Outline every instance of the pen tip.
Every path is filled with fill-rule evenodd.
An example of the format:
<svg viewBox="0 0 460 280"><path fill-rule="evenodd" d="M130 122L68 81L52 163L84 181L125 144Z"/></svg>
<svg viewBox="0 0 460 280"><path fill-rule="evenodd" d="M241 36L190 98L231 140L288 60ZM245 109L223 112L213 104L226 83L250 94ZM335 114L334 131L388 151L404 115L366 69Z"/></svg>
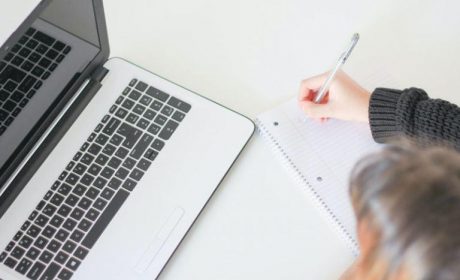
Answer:
<svg viewBox="0 0 460 280"><path fill-rule="evenodd" d="M352 40L353 39L354 40L358 40L360 37L359 33L354 33Z"/></svg>

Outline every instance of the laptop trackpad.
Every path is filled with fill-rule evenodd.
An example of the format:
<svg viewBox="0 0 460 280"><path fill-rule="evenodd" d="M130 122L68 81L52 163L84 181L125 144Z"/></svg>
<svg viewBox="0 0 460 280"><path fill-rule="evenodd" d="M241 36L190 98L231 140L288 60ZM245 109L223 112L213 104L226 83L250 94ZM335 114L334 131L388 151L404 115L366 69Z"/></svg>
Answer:
<svg viewBox="0 0 460 280"><path fill-rule="evenodd" d="M183 208L179 207L174 209L155 237L154 238L141 258L134 268L136 272L140 273L144 273L147 269L153 262L158 253L161 249L163 245L167 240L171 233L184 215L185 211Z"/></svg>

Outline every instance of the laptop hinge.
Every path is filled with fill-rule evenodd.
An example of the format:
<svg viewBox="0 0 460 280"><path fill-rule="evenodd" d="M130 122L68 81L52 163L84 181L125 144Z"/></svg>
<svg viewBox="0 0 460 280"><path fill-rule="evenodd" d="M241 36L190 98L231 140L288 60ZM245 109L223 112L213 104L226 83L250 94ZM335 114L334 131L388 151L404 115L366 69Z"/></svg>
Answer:
<svg viewBox="0 0 460 280"><path fill-rule="evenodd" d="M97 82L101 83L102 81L109 71L109 70L102 66L98 67L97 67L93 73L91 75L91 79Z"/></svg>

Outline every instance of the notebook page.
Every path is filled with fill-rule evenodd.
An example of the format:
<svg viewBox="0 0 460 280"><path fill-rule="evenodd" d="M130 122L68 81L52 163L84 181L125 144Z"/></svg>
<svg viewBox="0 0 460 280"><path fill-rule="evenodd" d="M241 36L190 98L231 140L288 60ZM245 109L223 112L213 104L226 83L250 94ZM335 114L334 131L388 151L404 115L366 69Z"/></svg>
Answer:
<svg viewBox="0 0 460 280"><path fill-rule="evenodd" d="M256 121L262 134L271 144L274 151L283 159L284 165L292 176L295 176L302 189L316 200L321 209L337 227L344 238L350 242L353 250L357 252L357 247L354 215L348 193L349 176L354 165L361 157L379 148L379 145L374 142L370 132L369 125L365 124L335 120L331 119L324 124L307 118L300 110L295 99L292 100L258 116Z"/></svg>

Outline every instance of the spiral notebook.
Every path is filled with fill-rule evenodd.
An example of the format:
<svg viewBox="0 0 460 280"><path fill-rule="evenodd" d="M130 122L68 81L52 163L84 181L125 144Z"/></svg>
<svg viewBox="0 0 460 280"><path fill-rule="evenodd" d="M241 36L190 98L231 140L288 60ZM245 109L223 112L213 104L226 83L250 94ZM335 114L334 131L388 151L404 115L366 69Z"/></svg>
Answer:
<svg viewBox="0 0 460 280"><path fill-rule="evenodd" d="M322 123L306 118L297 105L297 101L294 99L258 116L256 122L259 132L270 146L273 152L297 183L301 190L308 195L337 231L341 238L347 243L354 254L358 255L358 247L355 227L356 223L349 196L348 188L350 174L354 165L361 157L378 149L379 145L374 142L368 124L342 121L332 119Z"/></svg>

